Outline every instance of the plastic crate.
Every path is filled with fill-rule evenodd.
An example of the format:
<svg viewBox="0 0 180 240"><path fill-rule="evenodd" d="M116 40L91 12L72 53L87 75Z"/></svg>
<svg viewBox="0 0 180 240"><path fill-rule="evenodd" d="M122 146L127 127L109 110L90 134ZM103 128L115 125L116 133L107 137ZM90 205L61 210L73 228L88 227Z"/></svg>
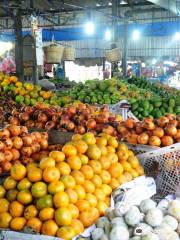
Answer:
<svg viewBox="0 0 180 240"><path fill-rule="evenodd" d="M157 187L157 191L161 197L165 197L169 194L175 194L180 197L180 142L175 144L168 147L160 148L156 150L152 151L142 154L137 155L140 161L142 166L144 167L145 173L146 174L154 177L156 181Z"/></svg>

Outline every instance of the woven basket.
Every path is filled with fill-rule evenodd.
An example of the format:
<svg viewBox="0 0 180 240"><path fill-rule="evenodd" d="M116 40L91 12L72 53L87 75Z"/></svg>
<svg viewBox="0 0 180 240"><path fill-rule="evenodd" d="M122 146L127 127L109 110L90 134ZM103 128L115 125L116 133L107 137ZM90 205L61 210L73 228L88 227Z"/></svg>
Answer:
<svg viewBox="0 0 180 240"><path fill-rule="evenodd" d="M46 62L49 63L56 64L57 62L57 64L61 62L63 55L64 50L64 46L51 45L45 48L46 52Z"/></svg>
<svg viewBox="0 0 180 240"><path fill-rule="evenodd" d="M63 60L68 61L74 61L75 59L75 48L71 47L66 47L64 50L63 56Z"/></svg>
<svg viewBox="0 0 180 240"><path fill-rule="evenodd" d="M167 196L169 194L177 194L180 198L180 143L176 143L176 144L166 147L160 148L156 150L142 154L137 155L137 156L145 170L145 173L152 176L156 178L157 190L158 193L163 197Z"/></svg>
<svg viewBox="0 0 180 240"><path fill-rule="evenodd" d="M105 56L107 61L110 62L116 62L120 60L121 60L122 56L121 52L119 48L113 48L115 49L107 50L105 52Z"/></svg>

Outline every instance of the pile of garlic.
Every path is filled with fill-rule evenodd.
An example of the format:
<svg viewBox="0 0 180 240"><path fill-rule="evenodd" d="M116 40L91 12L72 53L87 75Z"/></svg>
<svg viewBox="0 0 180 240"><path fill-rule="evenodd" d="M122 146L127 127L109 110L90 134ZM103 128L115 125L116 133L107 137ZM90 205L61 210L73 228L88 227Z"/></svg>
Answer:
<svg viewBox="0 0 180 240"><path fill-rule="evenodd" d="M107 211L105 216L100 218L96 224L96 228L92 231L90 239L95 240L180 240L180 200L175 200L171 201L167 206L162 208L162 206L158 205L152 199L147 199L143 200L139 206L133 206L129 207L121 202L116 203L114 208L109 208Z"/></svg>

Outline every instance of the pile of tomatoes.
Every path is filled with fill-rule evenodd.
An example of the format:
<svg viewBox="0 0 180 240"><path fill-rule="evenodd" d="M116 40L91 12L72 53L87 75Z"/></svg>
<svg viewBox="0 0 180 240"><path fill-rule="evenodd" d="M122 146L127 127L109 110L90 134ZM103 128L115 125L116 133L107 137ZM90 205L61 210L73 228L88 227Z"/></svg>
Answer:
<svg viewBox="0 0 180 240"><path fill-rule="evenodd" d="M115 137L104 134L96 138L92 133L87 133L83 135L76 134L72 137L72 141L65 144L61 151L51 151L48 157L42 158L39 163L29 163L26 167L20 163L17 163L11 167L10 176L6 178L4 182L0 187L0 228L9 228L16 231L22 231L26 226L44 235L55 236L68 240L81 233L88 227L98 220L98 218L104 214L110 203L110 197L112 190L123 184L144 173L143 169L140 165L138 160L125 144L118 143Z"/></svg>

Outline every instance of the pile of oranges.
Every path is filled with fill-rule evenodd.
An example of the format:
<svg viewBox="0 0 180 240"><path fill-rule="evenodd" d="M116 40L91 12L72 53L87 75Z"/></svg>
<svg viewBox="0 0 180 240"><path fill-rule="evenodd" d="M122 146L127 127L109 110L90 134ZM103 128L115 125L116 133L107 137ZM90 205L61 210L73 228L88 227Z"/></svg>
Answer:
<svg viewBox="0 0 180 240"><path fill-rule="evenodd" d="M110 206L110 197L112 190L116 188L120 185L144 173L143 169L140 165L138 160L125 144L118 143L115 137L104 134L96 138L92 133L87 133L81 136L77 134L72 137L72 141L64 145L61 151L52 151L47 158L42 158L39 164L35 163L29 163L26 167L20 163L16 164L12 166L10 176L5 179L4 183L0 187L0 228L10 228L16 231L22 231L25 226L30 228L44 235L55 236L68 240L81 233L88 227L94 223L100 216L104 215L105 211Z"/></svg>

